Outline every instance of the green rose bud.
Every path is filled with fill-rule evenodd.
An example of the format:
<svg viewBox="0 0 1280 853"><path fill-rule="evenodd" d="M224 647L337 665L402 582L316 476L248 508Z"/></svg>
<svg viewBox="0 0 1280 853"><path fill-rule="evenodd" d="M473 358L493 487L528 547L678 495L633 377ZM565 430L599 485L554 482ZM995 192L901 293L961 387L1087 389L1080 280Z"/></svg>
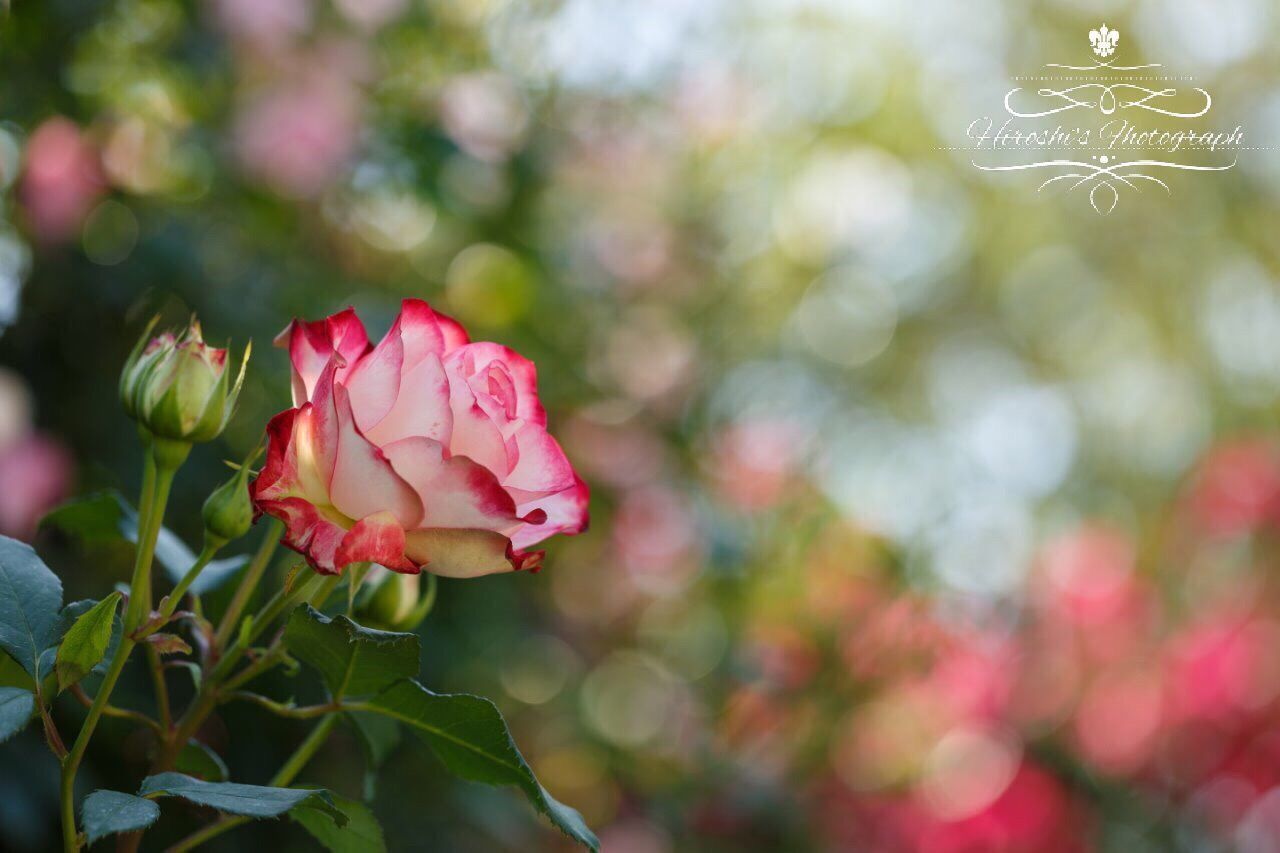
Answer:
<svg viewBox="0 0 1280 853"><path fill-rule="evenodd" d="M193 319L187 330L179 338L167 332L153 338L144 345L140 342L126 364L121 380L120 390L125 409L154 437L188 444L209 441L221 433L230 417L241 388L250 351L246 348L238 376L231 387L226 365L228 350L205 345L198 322Z"/></svg>
<svg viewBox="0 0 1280 853"><path fill-rule="evenodd" d="M262 450L259 446L246 458L233 477L209 495L203 506L202 513L207 541L219 547L246 534L253 523L254 511L249 495L248 478L252 472L251 465Z"/></svg>
<svg viewBox="0 0 1280 853"><path fill-rule="evenodd" d="M385 630L408 632L415 630L429 613L434 603L436 587L434 575L425 575L425 591L423 575L392 572L380 566L373 566L364 582L367 588L371 588L371 593L360 597L364 600L357 606L357 618L361 624Z"/></svg>

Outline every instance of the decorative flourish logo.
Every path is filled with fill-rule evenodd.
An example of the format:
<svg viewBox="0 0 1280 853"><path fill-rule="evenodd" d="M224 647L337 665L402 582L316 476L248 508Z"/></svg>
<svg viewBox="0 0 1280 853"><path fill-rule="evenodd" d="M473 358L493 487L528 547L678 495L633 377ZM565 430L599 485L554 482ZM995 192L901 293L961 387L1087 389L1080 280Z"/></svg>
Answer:
<svg viewBox="0 0 1280 853"><path fill-rule="evenodd" d="M1033 92L1018 85L1007 92L1003 101L1007 117L999 127L990 117L974 120L966 132L975 150L992 152L972 161L975 167L985 172L1055 171L1036 191L1065 187L1066 191L1085 190L1092 209L1104 216L1115 210L1122 189L1158 187L1171 194L1169 185L1152 171L1221 172L1234 168L1245 139L1240 125L1229 131L1170 125L1146 126L1139 123L1143 114L1162 120L1191 121L1207 117L1214 103L1209 91L1198 87L1179 88L1168 83L1192 79L1161 74L1162 64L1116 65L1120 33L1104 24L1087 34L1095 58L1088 65L1049 63L1043 67L1054 71L1022 79L1047 83ZM1070 113L1093 116L1095 121L1070 128L1027 123ZM1045 159L1012 163L992 162L995 152L1006 156L1029 152L1065 152ZM1151 89L1146 83L1166 84ZM1187 159L1171 159L1176 153Z"/></svg>
<svg viewBox="0 0 1280 853"><path fill-rule="evenodd" d="M1118 31L1109 29L1105 23L1098 29L1090 30L1089 39L1095 54L1103 58L1108 57L1114 53L1119 41L1120 35Z"/></svg>

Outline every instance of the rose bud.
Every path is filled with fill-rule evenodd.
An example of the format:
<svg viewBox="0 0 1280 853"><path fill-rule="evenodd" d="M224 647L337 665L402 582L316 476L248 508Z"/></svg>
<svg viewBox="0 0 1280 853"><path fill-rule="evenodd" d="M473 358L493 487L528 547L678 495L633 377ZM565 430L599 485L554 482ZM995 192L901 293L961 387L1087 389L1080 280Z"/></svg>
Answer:
<svg viewBox="0 0 1280 853"><path fill-rule="evenodd" d="M457 322L432 310L424 301L408 299L390 331L375 348L351 308L317 323L293 322L276 340L291 353L295 407L275 416L268 426L268 455L251 493L258 509L285 522L284 544L302 553L316 570L333 575L352 563L375 563L398 572L464 577L539 567L544 553L527 549L556 533L577 534L587 525L588 490L546 428L546 415L538 399L534 364L495 343L472 343Z"/></svg>
<svg viewBox="0 0 1280 853"><path fill-rule="evenodd" d="M244 460L232 478L209 495L202 507L206 541L217 548L228 542L239 538L248 532L254 520L254 509L249 495L248 482L252 464L261 451L260 445Z"/></svg>
<svg viewBox="0 0 1280 853"><path fill-rule="evenodd" d="M126 410L154 437L190 444L212 440L221 433L231 415L242 384L251 348L246 347L239 374L233 386L229 388L229 375L226 369L227 350L208 346L203 341L199 324L194 319L179 339L167 332L153 338L130 356L121 379L121 396Z"/></svg>
<svg viewBox="0 0 1280 853"><path fill-rule="evenodd" d="M384 630L406 632L414 631L423 621L430 611L435 599L435 589L433 584L429 584L424 592L420 575L390 572L376 566L364 580L372 592L363 603L356 606L360 624Z"/></svg>

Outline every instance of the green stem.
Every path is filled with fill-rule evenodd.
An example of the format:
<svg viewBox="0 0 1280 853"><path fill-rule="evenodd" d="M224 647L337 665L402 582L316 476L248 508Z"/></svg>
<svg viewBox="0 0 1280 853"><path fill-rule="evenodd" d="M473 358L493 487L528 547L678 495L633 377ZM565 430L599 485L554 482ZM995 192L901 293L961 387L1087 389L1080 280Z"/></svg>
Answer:
<svg viewBox="0 0 1280 853"><path fill-rule="evenodd" d="M75 819L74 786L76 773L116 683L135 645L129 635L141 624L150 610L150 575L156 541L170 490L180 459L175 464L158 464L152 454L148 452L144 467L143 490L139 504L146 507L146 513L139 517L138 543L123 634L118 648L72 747L62 763L61 780L61 806L64 853L76 853L80 848Z"/></svg>
<svg viewBox="0 0 1280 853"><path fill-rule="evenodd" d="M235 666L247 651L251 643L283 613L305 600L318 599L323 602L339 581L337 576L327 577L316 575L298 584L288 594L282 587L254 618L246 632L236 640L210 672L205 675L196 698L178 723L172 739L161 751L153 767L153 773L171 769L181 749L194 735L204 721L217 705L218 691Z"/></svg>
<svg viewBox="0 0 1280 853"><path fill-rule="evenodd" d="M269 786L282 787L289 785L297 776L327 739L337 721L337 715L331 713L319 722L270 781ZM240 816L225 816L206 826L169 848L166 853L185 853L221 834L247 822L248 818Z"/></svg>
<svg viewBox="0 0 1280 853"><path fill-rule="evenodd" d="M231 691L240 687L284 661L284 656L280 654L279 644L274 644L253 662L225 681L222 686L223 691Z"/></svg>
<svg viewBox="0 0 1280 853"><path fill-rule="evenodd" d="M172 726L172 722L169 695L164 675L163 663L159 653L152 644L146 643L143 648L153 685L156 701L157 710L162 732L168 733Z"/></svg>
<svg viewBox="0 0 1280 853"><path fill-rule="evenodd" d="M168 596L161 610L162 619L161 624L169 618L177 608L186 592L202 571L213 558L221 546L221 543L211 543L206 539L204 547L191 567Z"/></svg>
<svg viewBox="0 0 1280 853"><path fill-rule="evenodd" d="M260 581L274 554L285 526L277 519L272 518L266 529L264 538L249 565L222 619L215 636L215 646L220 649L226 647L233 633L237 628L237 623L251 596Z"/></svg>
<svg viewBox="0 0 1280 853"><path fill-rule="evenodd" d="M225 703L238 700L252 702L279 716L298 719L308 719L341 711L344 707L338 702L319 705L299 706L276 702L264 696L246 691L224 691L221 695L221 702Z"/></svg>

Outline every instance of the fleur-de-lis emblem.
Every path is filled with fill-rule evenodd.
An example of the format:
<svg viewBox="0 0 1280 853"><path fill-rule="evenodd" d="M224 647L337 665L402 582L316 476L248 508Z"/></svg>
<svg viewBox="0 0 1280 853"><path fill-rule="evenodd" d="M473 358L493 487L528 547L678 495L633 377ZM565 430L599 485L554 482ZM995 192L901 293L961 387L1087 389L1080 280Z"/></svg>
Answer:
<svg viewBox="0 0 1280 853"><path fill-rule="evenodd" d="M1095 54L1103 58L1108 57L1114 53L1118 43L1120 35L1118 31L1110 29L1104 23L1099 29L1091 30L1089 34L1089 39Z"/></svg>

